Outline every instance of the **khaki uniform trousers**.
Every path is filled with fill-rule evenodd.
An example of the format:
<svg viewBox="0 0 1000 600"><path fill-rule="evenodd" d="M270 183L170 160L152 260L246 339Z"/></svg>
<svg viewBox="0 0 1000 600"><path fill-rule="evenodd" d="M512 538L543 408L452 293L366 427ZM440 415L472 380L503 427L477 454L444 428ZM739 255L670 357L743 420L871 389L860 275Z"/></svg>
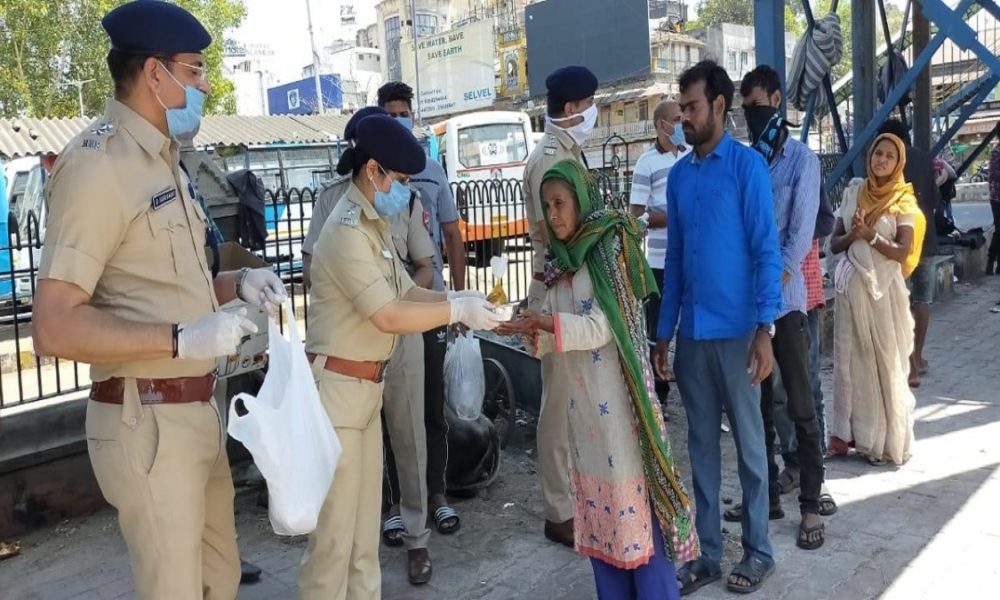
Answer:
<svg viewBox="0 0 1000 600"><path fill-rule="evenodd" d="M313 362L312 369L322 402L342 446L342 451L332 484L320 512L316 529L310 534L299 577L299 596L304 600L378 600L381 595L381 575L378 551L380 523L383 449L380 413L382 402L383 384L349 377L324 369L325 357L319 355Z"/></svg>
<svg viewBox="0 0 1000 600"><path fill-rule="evenodd" d="M145 600L214 599L234 600L241 576L234 521L234 489L218 411L214 402L140 406L135 386L127 383L124 406L89 401L85 426L89 453L97 481L106 500L117 509L120 528L127 545L137 598Z"/></svg>
<svg viewBox="0 0 1000 600"><path fill-rule="evenodd" d="M570 487L569 470L568 401L570 383L565 374L565 370L556 368L554 363L559 359L551 352L541 358L543 387L540 414L537 426L538 468L543 497L545 520L560 523L573 518L574 505ZM529 287L528 308L540 312L547 292L544 283L533 279Z"/></svg>
<svg viewBox="0 0 1000 600"><path fill-rule="evenodd" d="M390 443L395 469L395 481L387 467L385 476L393 497L399 497L400 512L405 528L403 539L408 549L426 548L431 533L427 525L428 496L427 487L427 448L424 415L424 343L422 333L400 336L399 343L388 367L383 395L383 414ZM398 484L398 490L390 489Z"/></svg>

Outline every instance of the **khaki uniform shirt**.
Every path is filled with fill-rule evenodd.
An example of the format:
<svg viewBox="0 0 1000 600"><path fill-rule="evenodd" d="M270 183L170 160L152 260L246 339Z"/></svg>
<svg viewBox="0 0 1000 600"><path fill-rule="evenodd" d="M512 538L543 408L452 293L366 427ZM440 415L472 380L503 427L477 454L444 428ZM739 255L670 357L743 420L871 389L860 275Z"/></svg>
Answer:
<svg viewBox="0 0 1000 600"><path fill-rule="evenodd" d="M336 204L345 193L352 181L349 176L339 176L323 185L313 207L308 231L302 243L301 252L313 255L314 248L324 225Z"/></svg>
<svg viewBox="0 0 1000 600"><path fill-rule="evenodd" d="M414 261L429 258L433 259L435 255L435 247L430 235L423 223L424 209L418 196L412 198L410 207L389 219L389 228L395 250L399 258L406 268L408 273L412 275Z"/></svg>
<svg viewBox="0 0 1000 600"><path fill-rule="evenodd" d="M47 185L47 211L46 232L39 277L73 283L91 296L90 304L100 310L126 320L143 323L188 323L218 309L212 276L205 255L207 218L196 200L191 197L188 178L179 167L179 146L127 106L111 99L104 116L72 140L60 155ZM170 378L206 375L215 369L216 360L184 360L168 358L91 366L91 378L97 382L112 377Z"/></svg>
<svg viewBox="0 0 1000 600"><path fill-rule="evenodd" d="M524 182L522 190L533 252L532 267L534 273L541 273L544 269L547 234L544 212L542 208L541 184L544 175L549 169L562 160L571 159L583 163L581 148L566 130L546 122L545 135L536 146L527 161L524 173Z"/></svg>
<svg viewBox="0 0 1000 600"><path fill-rule="evenodd" d="M379 331L371 321L371 316L391 302L403 297L414 285L396 251L389 227L357 187L351 184L343 200L338 203L324 225L316 244L311 273L313 284L310 294L310 308L306 350L311 353L358 361L383 361L388 359L394 350L396 336Z"/></svg>

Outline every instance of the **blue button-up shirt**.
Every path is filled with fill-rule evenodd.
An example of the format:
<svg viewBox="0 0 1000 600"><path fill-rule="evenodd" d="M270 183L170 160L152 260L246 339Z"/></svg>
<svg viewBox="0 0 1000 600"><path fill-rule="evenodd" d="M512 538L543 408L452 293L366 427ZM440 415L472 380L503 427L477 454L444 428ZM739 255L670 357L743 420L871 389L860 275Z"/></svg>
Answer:
<svg viewBox="0 0 1000 600"><path fill-rule="evenodd" d="M781 309L781 280L782 268L768 167L760 154L732 139L727 132L713 151L701 160L695 152L674 167L667 185L668 221L668 240L658 338L672 338L680 316L680 335L695 340L734 339L750 334L758 324L772 324Z"/></svg>
<svg viewBox="0 0 1000 600"><path fill-rule="evenodd" d="M819 206L821 175L819 159L807 146L798 140L789 137L770 166L771 182L778 233L778 238L784 272L790 275L789 281L782 286L783 307L777 318L794 311L807 312L807 291L801 267L811 248Z"/></svg>

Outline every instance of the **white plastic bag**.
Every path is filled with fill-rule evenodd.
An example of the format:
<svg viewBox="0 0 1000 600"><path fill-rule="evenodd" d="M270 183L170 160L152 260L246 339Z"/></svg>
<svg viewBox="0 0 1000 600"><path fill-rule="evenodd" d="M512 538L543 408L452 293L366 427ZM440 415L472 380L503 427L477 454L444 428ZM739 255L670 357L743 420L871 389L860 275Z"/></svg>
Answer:
<svg viewBox="0 0 1000 600"><path fill-rule="evenodd" d="M485 390L485 380L479 340L470 331L457 337L447 348L444 363L445 398L451 408L460 419L471 421L477 420L481 414Z"/></svg>
<svg viewBox="0 0 1000 600"><path fill-rule="evenodd" d="M289 317L286 329L289 339L283 336L274 320L269 319L269 368L257 397L241 393L231 400L227 432L245 445L267 483L269 495L269 519L276 534L283 535L304 535L315 529L320 511L332 482L342 448L320 399L290 305L286 303L283 312Z"/></svg>

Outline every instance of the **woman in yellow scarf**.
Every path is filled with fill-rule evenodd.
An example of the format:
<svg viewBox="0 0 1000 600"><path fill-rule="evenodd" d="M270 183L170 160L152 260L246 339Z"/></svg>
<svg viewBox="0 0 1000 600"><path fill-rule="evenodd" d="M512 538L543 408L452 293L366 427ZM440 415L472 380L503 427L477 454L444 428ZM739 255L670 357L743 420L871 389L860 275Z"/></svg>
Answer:
<svg viewBox="0 0 1000 600"><path fill-rule="evenodd" d="M919 262L926 221L918 205L911 185L903 179L906 148L900 138L884 133L873 142L868 158L866 179L852 181L844 193L831 243L834 254L844 254L835 271L836 304L834 362L834 413L830 429L830 450L836 454L846 454L851 444L873 464L902 463L909 459L913 435L913 409L915 400L907 382L910 355L913 349L914 324L909 308L909 295L905 281Z"/></svg>

